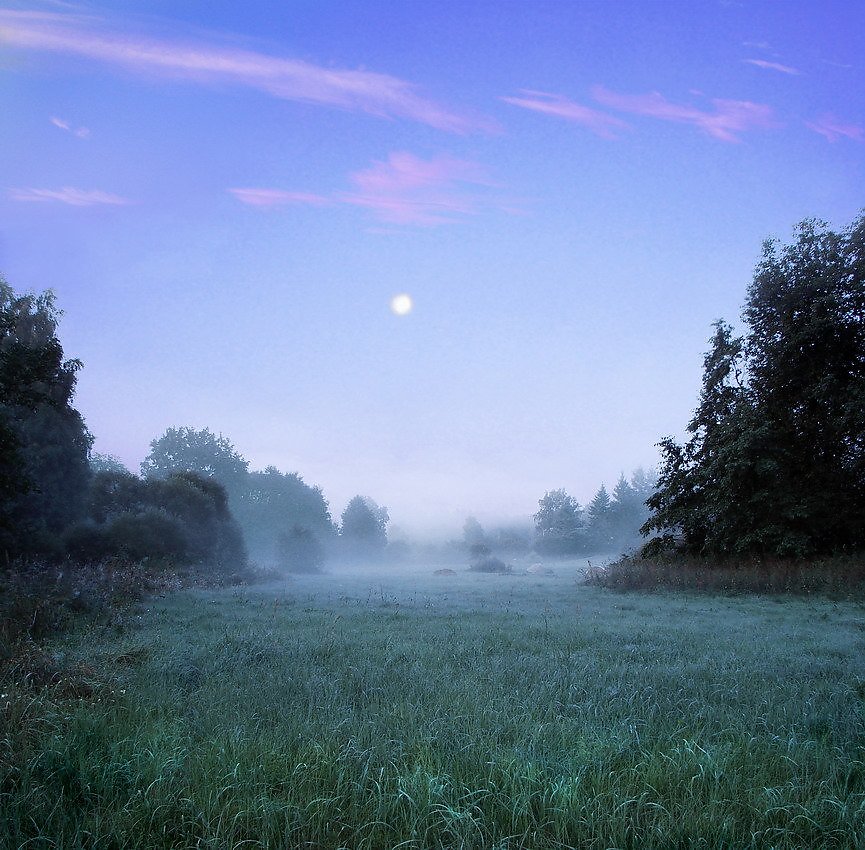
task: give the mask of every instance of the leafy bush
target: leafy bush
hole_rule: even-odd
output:
[[[472,562],[469,568],[471,571],[489,573],[497,573],[504,574],[512,572],[512,567],[497,557],[491,556],[484,556]]]
[[[164,479],[141,480],[128,472],[101,472],[94,476],[88,499],[89,521],[75,525],[66,533],[66,554],[77,563],[94,562],[113,555],[122,555],[132,558],[168,559],[176,563],[185,562],[207,564],[216,571],[225,572],[246,567],[246,553],[241,532],[230,512],[224,488],[216,481],[191,472],[173,474]]]
[[[164,511],[151,509],[139,514],[119,514],[103,529],[109,552],[124,555],[133,560],[152,558],[183,561],[190,551],[187,531],[181,521]]]

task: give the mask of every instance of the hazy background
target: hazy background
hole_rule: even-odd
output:
[[[67,353],[84,361],[76,403],[96,437],[95,446],[137,469],[152,439],[174,424],[210,428],[228,436],[254,469],[273,464],[322,487],[335,515],[360,491],[388,506],[394,526],[413,531],[458,527],[468,512],[481,519],[528,516],[545,490],[564,486],[584,504],[601,483],[656,461],[654,443],[665,434],[680,434],[694,406],[711,320],[736,317],[765,236],[789,238],[794,222],[813,215],[843,226],[862,208],[865,182],[865,5],[847,2],[558,2],[286,2],[7,3],[0,6],[0,270],[17,290],[54,288],[66,316],[59,332]],[[415,300],[410,315],[391,313],[389,299],[403,291]]]

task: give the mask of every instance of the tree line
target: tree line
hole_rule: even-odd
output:
[[[837,233],[818,221],[802,222],[791,245],[766,242],[741,314],[746,330],[739,336],[725,321],[717,321],[705,359],[699,402],[682,443],[669,436],[661,441],[662,462],[657,483],[641,469],[620,478],[611,493],[603,485],[584,508],[563,489],[548,491],[539,502],[531,545],[542,554],[578,554],[626,548],[636,542],[636,528],[652,538],[645,553],[669,550],[709,556],[771,555],[797,558],[860,551],[865,545],[865,214]],[[93,438],[72,402],[81,361],[66,358],[56,332],[60,315],[52,292],[19,295],[0,277],[0,555],[7,566],[17,560],[95,561],[116,556],[193,561],[226,570],[247,563],[247,551],[295,570],[317,570],[329,553],[379,555],[387,548],[388,511],[367,497],[354,496],[336,523],[321,489],[272,466],[254,472],[228,439],[207,429],[175,427],[154,440],[137,476],[114,459],[92,452]],[[470,517],[464,530],[464,544],[488,545],[494,537]],[[499,529],[496,545],[523,545],[519,534]]]
[[[114,557],[198,563],[223,572],[245,567],[248,552],[298,571],[320,568],[327,552],[379,554],[387,544],[388,511],[367,497],[353,497],[336,525],[320,488],[307,485],[298,473],[282,473],[273,466],[254,472],[228,439],[207,429],[171,428],[154,440],[137,476],[114,458],[92,451],[93,439],[73,401],[80,361],[65,358],[57,333],[60,315],[53,292],[19,295],[0,277],[0,556],[7,566],[15,562],[99,562]]]

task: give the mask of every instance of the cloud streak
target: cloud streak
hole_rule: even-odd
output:
[[[327,206],[332,204],[332,200],[324,196],[307,192],[295,192],[276,189],[258,188],[230,188],[229,192],[245,205],[263,207],[275,207],[296,204],[318,206]]]
[[[70,123],[57,117],[52,116],[49,120],[56,127],[70,133],[78,138],[83,139],[89,138],[90,134],[90,130],[88,128],[84,127],[73,128]]]
[[[119,66],[140,74],[162,76],[206,84],[229,84],[254,89],[278,98],[361,112],[383,118],[410,120],[452,133],[490,132],[498,129],[492,120],[455,111],[422,96],[413,84],[388,74],[357,70],[327,68],[301,60],[278,57],[234,47],[151,38],[112,31],[96,19],[73,15],[2,10],[0,14],[0,42],[19,49],[57,53]]]
[[[316,206],[335,204],[357,207],[367,210],[380,222],[399,225],[434,226],[456,222],[469,215],[475,215],[486,209],[508,210],[507,205],[490,196],[486,190],[495,188],[495,183],[488,178],[484,169],[477,163],[444,155],[423,159],[406,152],[394,152],[385,160],[372,162],[372,166],[349,175],[350,188],[327,197],[313,193],[264,188],[246,188],[229,190],[241,203],[261,207],[272,207],[298,203]]]
[[[792,67],[778,63],[759,59],[744,59],[742,62],[756,66],[763,69],[773,70],[779,72],[790,75],[800,75],[800,71]]]
[[[64,187],[60,189],[17,188],[7,190],[10,197],[13,201],[28,202],[54,202],[79,207],[102,206],[116,206],[127,205],[131,203],[128,199],[99,190],[84,190],[72,187]]]
[[[620,131],[631,129],[628,124],[620,119],[595,109],[576,103],[561,95],[529,90],[521,90],[521,97],[500,97],[502,101],[527,109],[560,117],[583,126],[602,138],[615,139]]]
[[[828,141],[833,143],[845,138],[860,142],[865,142],[865,128],[859,125],[843,123],[831,113],[826,113],[814,122],[806,122],[806,126],[815,132],[825,137]]]
[[[742,133],[756,129],[768,129],[777,126],[772,109],[766,105],[745,101],[712,99],[713,111],[707,111],[693,106],[677,104],[669,101],[658,92],[633,95],[616,93],[601,86],[595,86],[592,91],[595,100],[611,109],[631,114],[649,117],[670,122],[688,124],[716,139],[727,142],[738,142]]]

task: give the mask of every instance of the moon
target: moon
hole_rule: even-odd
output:
[[[393,313],[398,316],[404,316],[410,313],[413,307],[413,303],[412,298],[407,294],[403,293],[394,296],[390,302],[390,308]]]

